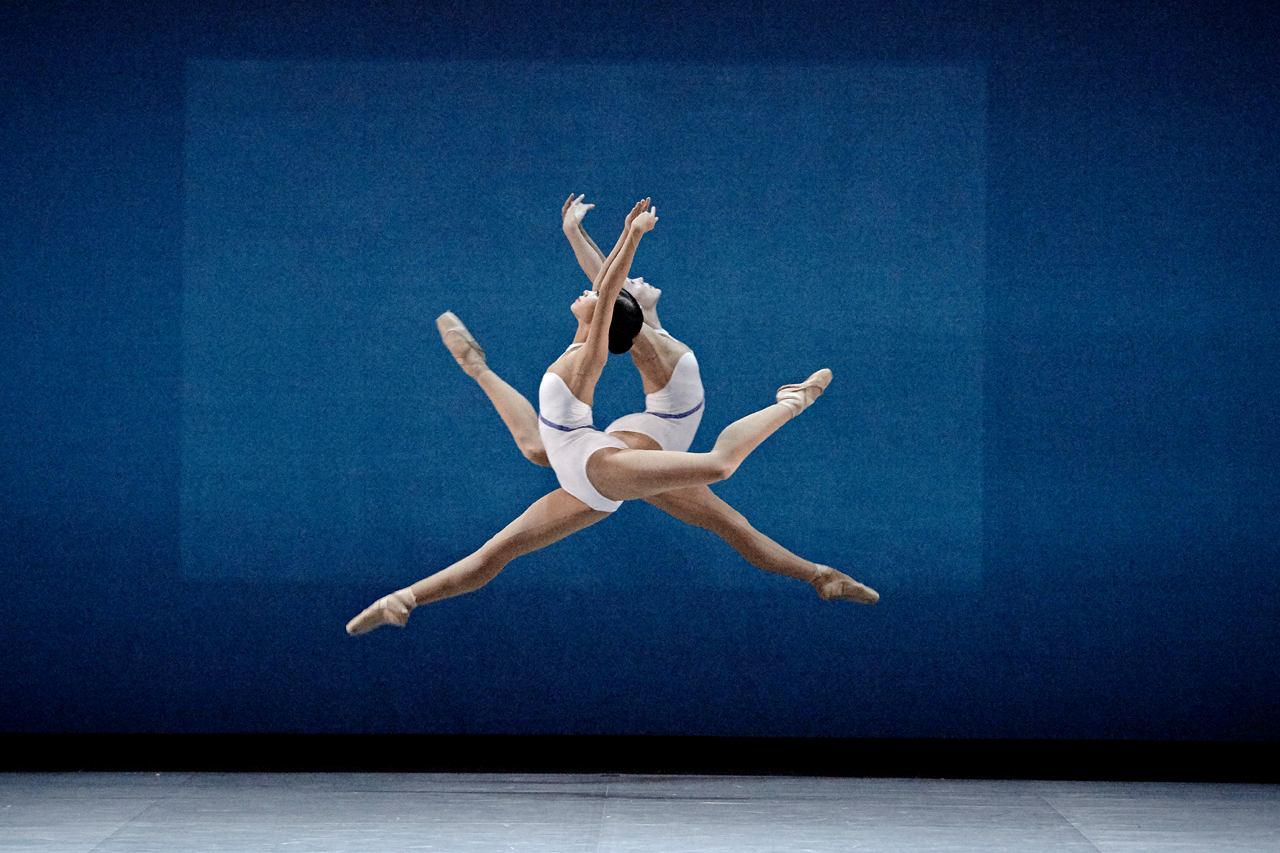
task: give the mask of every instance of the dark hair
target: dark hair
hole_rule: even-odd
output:
[[[611,353],[620,354],[629,351],[643,324],[643,313],[634,297],[623,288],[616,298],[610,327],[608,348]]]

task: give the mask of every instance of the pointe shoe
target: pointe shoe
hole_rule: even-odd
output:
[[[484,351],[478,344],[462,322],[451,312],[446,312],[437,318],[436,324],[444,344],[467,375],[474,378],[487,369]]]
[[[416,604],[411,591],[406,588],[378,599],[347,624],[346,629],[348,634],[354,636],[366,633],[384,625],[394,625],[398,627],[404,627],[408,620],[412,609]]]
[[[777,392],[776,401],[790,409],[793,417],[797,415],[810,405],[821,395],[833,379],[830,369],[823,368],[813,374],[801,383],[782,386]]]
[[[811,583],[823,601],[842,600],[865,604],[876,604],[879,599],[879,594],[869,587],[856,581],[844,573],[827,566],[815,564],[819,574]]]

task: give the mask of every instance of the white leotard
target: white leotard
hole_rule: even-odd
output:
[[[627,415],[616,420],[607,427],[605,433],[626,432],[639,433],[653,438],[663,450],[688,451],[702,419],[705,399],[697,360],[691,351],[681,356],[667,384],[657,392],[646,395],[646,412]]]
[[[549,460],[561,487],[567,492],[593,509],[608,512],[614,512],[622,503],[604,497],[591,484],[586,473],[587,460],[597,451],[607,447],[626,449],[627,445],[619,439],[593,429],[592,408],[576,398],[561,377],[548,371],[543,377],[539,391],[539,432]]]

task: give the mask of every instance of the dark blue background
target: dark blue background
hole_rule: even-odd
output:
[[[204,62],[188,66],[183,328],[183,570],[188,580],[367,580],[373,589],[424,575],[474,548],[555,484],[551,472],[524,464],[490,404],[439,343],[434,318],[446,307],[458,312],[488,349],[493,367],[529,397],[576,327],[566,305],[588,285],[557,222],[564,187],[590,188],[601,206],[588,223],[609,246],[637,185],[659,202],[663,228],[631,269],[666,290],[661,309],[668,328],[697,348],[709,397],[696,450],[707,450],[726,424],[768,403],[780,382],[829,366],[838,377],[818,417],[775,436],[721,492],[758,526],[813,560],[848,568],[890,596],[912,586],[969,588],[980,579],[985,158],[985,78],[976,69],[951,67],[480,63]],[[565,584],[599,573],[625,584],[662,577],[646,567],[665,556],[690,568],[665,580],[682,599],[690,581],[724,587],[767,583],[722,544],[641,514],[637,504],[598,531],[614,559],[578,551],[582,537],[526,559],[500,583]],[[614,360],[596,390],[594,415],[600,426],[644,406],[637,374],[626,357]]]
[[[544,4],[431,7],[242,3],[196,12],[173,3],[5,6],[0,33],[2,71],[3,397],[0,401],[3,691],[0,724],[7,731],[371,731],[1275,740],[1280,713],[1276,495],[1278,139],[1276,15],[1267,4],[1237,4],[1229,10],[1152,3],[1072,4]],[[601,572],[570,588],[504,584],[439,606],[408,630],[352,641],[334,629],[377,590],[366,581],[200,582],[182,577],[184,103],[187,60],[287,58],[979,65],[987,73],[982,580],[969,588],[912,584],[874,608],[822,607],[791,586],[733,588],[664,582],[689,570],[674,562],[633,583]],[[578,547],[616,560],[615,549],[589,534]]]

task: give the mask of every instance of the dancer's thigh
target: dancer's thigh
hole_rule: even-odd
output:
[[[557,489],[538,500],[523,513],[487,542],[479,551],[485,556],[498,558],[505,562],[549,545],[606,518],[610,513],[594,510],[562,489]]]
[[[611,500],[640,499],[675,489],[708,484],[724,479],[730,473],[711,454],[665,451],[604,448],[595,452],[588,461],[586,468],[588,478],[599,493]]]
[[[717,532],[735,524],[747,525],[744,517],[719,497],[706,485],[671,490],[643,499],[680,521],[701,528]]]

